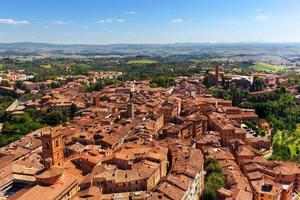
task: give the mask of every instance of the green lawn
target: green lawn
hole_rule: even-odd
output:
[[[282,71],[288,68],[285,66],[276,65],[272,65],[267,63],[261,62],[257,62],[250,68],[252,68],[257,71],[271,72],[275,72]]]
[[[144,59],[140,60],[131,60],[126,63],[130,64],[152,64],[159,63],[157,61],[148,59]]]

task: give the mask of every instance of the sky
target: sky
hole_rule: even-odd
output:
[[[21,42],[37,42],[63,44],[101,44],[124,43],[176,43],[191,42],[195,43],[212,42],[300,42],[300,0],[0,0],[0,43]]]

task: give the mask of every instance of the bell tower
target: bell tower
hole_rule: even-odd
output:
[[[215,68],[215,84],[218,85],[219,81],[219,75],[220,69],[218,65],[216,65]]]
[[[128,118],[134,118],[134,104],[131,102],[130,102],[127,107],[127,112]]]
[[[44,166],[48,169],[52,167],[63,167],[64,163],[64,155],[63,153],[64,145],[61,132],[59,131],[53,131],[51,128],[48,132],[42,133],[41,139],[42,141],[42,157]]]

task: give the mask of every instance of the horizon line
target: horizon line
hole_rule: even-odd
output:
[[[186,44],[196,44],[194,45],[201,44],[208,44],[212,45],[223,44],[300,44],[300,41],[287,42],[281,41],[251,41],[225,42],[180,42],[152,43],[128,43],[124,42],[116,43],[60,43],[42,42],[22,41],[19,41],[15,42],[0,42],[1,45],[18,44],[26,43],[37,44],[59,45],[100,45],[104,46],[115,45],[167,45]]]

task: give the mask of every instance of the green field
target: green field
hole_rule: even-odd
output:
[[[52,68],[51,64],[47,64],[49,65],[40,65],[40,67],[47,69],[51,69]]]
[[[227,60],[224,58],[202,58],[204,59],[198,58],[200,59],[190,59],[190,61],[195,63],[206,62],[222,62]]]
[[[257,71],[272,72],[277,72],[282,71],[286,69],[288,68],[285,66],[276,65],[272,65],[267,63],[261,62],[256,62],[251,68]]]
[[[148,59],[144,59],[140,60],[131,60],[126,63],[130,64],[152,64],[159,63],[157,61]]]

